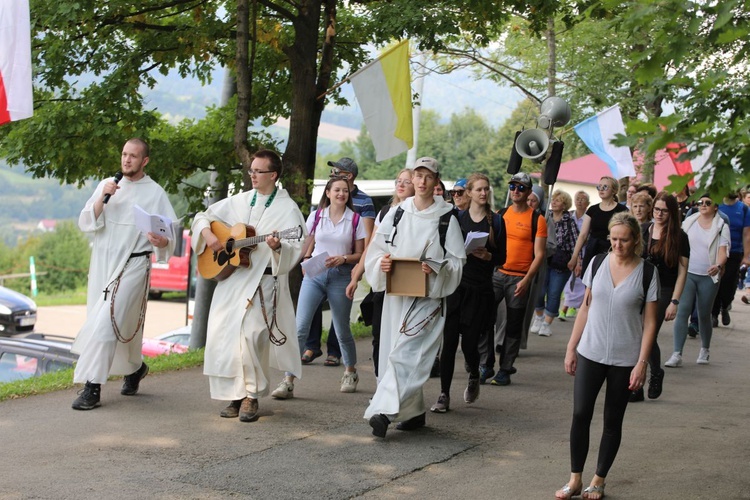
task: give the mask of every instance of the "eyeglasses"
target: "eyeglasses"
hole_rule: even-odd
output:
[[[466,190],[451,190],[450,193],[453,197],[460,197],[464,195],[465,191]]]
[[[406,180],[398,179],[396,180],[395,181],[395,185],[398,186],[400,185],[404,186],[408,186],[412,185],[412,181],[407,179]]]
[[[662,208],[654,207],[653,209],[654,215],[659,214],[668,214],[669,210],[666,208]]]
[[[606,191],[610,189],[610,186],[608,185],[601,184],[596,186],[596,189],[600,191]]]
[[[702,200],[697,202],[697,206],[703,206],[708,207],[712,206],[713,203],[712,200]]]
[[[509,184],[508,189],[511,191],[516,191],[516,190],[521,193],[525,192],[528,188],[527,186],[518,184]]]
[[[250,176],[256,176],[262,174],[270,173],[275,172],[272,170],[249,170]]]

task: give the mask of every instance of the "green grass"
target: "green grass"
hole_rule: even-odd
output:
[[[71,305],[85,305],[87,301],[87,292],[86,288],[81,288],[74,291],[59,292],[53,294],[41,292],[35,297],[33,299],[39,307],[48,306]]]
[[[14,399],[73,388],[73,368],[56,372],[50,373],[24,380],[0,384],[0,402],[9,399]],[[203,364],[204,349],[191,350],[183,354],[174,353],[146,359],[152,374],[195,367]],[[122,377],[113,377],[113,381]]]

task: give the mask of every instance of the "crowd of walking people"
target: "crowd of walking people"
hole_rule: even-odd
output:
[[[515,364],[529,333],[550,337],[557,321],[575,321],[561,368],[575,378],[570,438],[571,476],[555,497],[603,498],[605,482],[620,445],[627,403],[660,398],[665,380],[657,334],[665,321],[674,321],[674,348],[664,367],[681,367],[687,337],[701,335],[697,364],[708,365],[713,327],[731,324],[730,309],[742,272],[750,262],[750,193],[729,194],[719,205],[707,194],[657,192],[653,185],[628,183],[620,194],[620,180],[603,176],[595,187],[601,201],[593,205],[586,191],[543,190],[526,172],[514,173],[502,194],[486,175],[474,172],[446,189],[438,161],[424,156],[396,175],[392,200],[377,212],[371,198],[356,187],[357,163],[348,157],[329,163],[332,171],[321,198],[306,219],[278,181],[284,169],[279,154],[263,149],[254,155],[249,171],[252,189],[221,201],[196,214],[192,227],[194,252],[209,261],[232,267],[217,285],[209,312],[204,372],[208,377],[211,398],[228,402],[219,415],[249,423],[259,418],[259,398],[269,395],[278,400],[292,399],[304,365],[321,356],[319,308],[327,300],[333,319],[329,334],[327,366],[344,365],[339,391],[356,393],[359,380],[356,349],[349,322],[354,294],[364,276],[372,290],[368,296],[376,390],[363,414],[376,437],[385,438],[391,425],[406,432],[426,426],[427,407],[422,389],[439,359],[440,395],[429,411],[437,415],[450,411],[457,351],[462,348],[466,378],[462,403],[472,405],[480,396],[481,385],[508,386],[518,370]],[[74,380],[85,385],[72,408],[86,411],[100,406],[100,386],[113,374],[126,375],[122,395],[135,395],[149,368],[125,342],[142,336],[144,287],[151,252],[164,261],[172,244],[166,237],[138,232],[127,218],[135,201],[158,213],[174,214],[163,192],[144,172],[150,152],[147,143],[133,138],[123,148],[121,166],[124,179],[103,180],[81,213],[80,229],[91,232],[107,260],[92,259],[89,319],[74,348],[81,353]],[[590,426],[598,394],[605,383],[604,422],[595,474],[585,489],[582,476],[589,447]],[[237,259],[223,238],[223,226],[244,225],[258,237],[256,244]],[[304,275],[294,311],[288,275],[300,262]],[[417,273],[409,278],[421,291],[398,290],[396,276],[407,268]],[[285,376],[272,392],[270,367],[283,371]],[[298,238],[283,236],[284,230],[297,227]],[[493,208],[494,196],[505,201],[503,207]]]

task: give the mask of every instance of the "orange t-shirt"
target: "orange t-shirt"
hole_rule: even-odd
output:
[[[506,232],[506,263],[499,269],[503,273],[514,276],[524,276],[528,271],[534,259],[534,243],[531,236],[533,210],[529,209],[521,213],[516,212],[513,207],[509,207],[503,216]],[[539,215],[536,238],[546,238],[548,234],[546,221],[543,216]]]

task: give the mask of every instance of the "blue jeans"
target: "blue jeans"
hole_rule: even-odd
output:
[[[703,348],[709,349],[712,335],[711,310],[720,284],[714,283],[712,277],[688,273],[686,282],[680,300],[674,326],[674,352],[682,353],[687,336],[688,324],[688,318],[695,304],[698,314],[699,331]]]
[[[558,316],[560,307],[562,292],[571,275],[571,271],[567,269],[563,270],[553,269],[548,266],[543,285],[537,298],[535,310],[538,312],[545,310],[547,316],[554,318]],[[546,308],[545,305],[545,293],[546,295]]]
[[[302,283],[299,295],[296,315],[297,333],[300,349],[300,356],[303,353],[315,312],[326,297],[330,305],[335,332],[341,347],[344,366],[351,367],[356,365],[356,354],[355,343],[350,330],[350,313],[353,301],[346,297],[345,290],[350,281],[352,265],[345,264],[328,270],[321,274],[312,278],[305,276]]]

